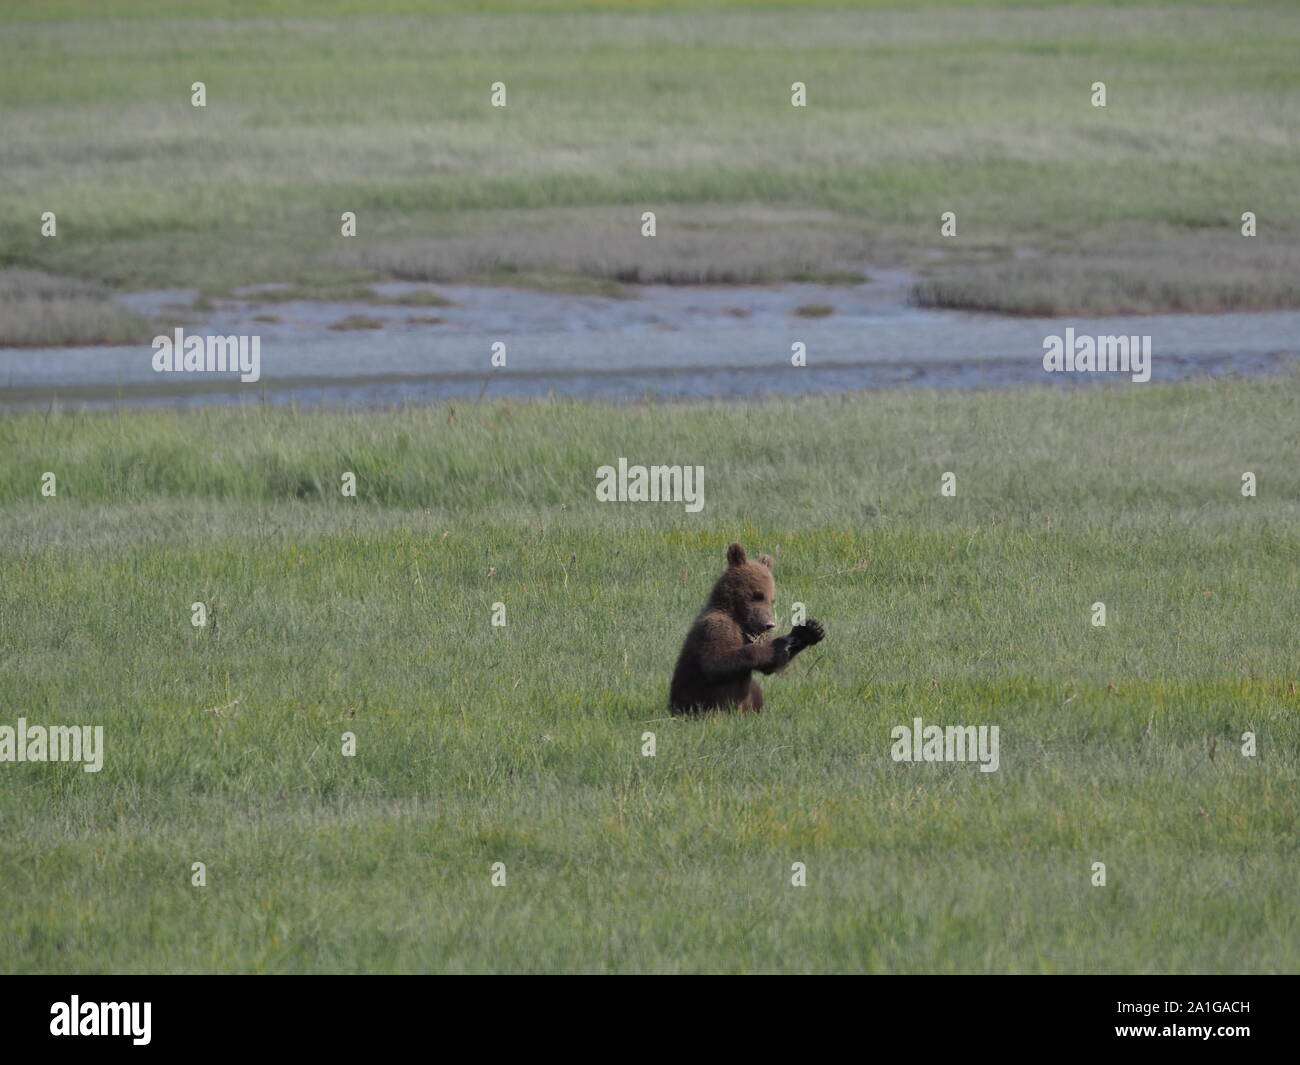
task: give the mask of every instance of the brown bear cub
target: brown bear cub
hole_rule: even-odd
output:
[[[708,710],[730,708],[758,712],[764,703],[758,683],[751,678],[754,670],[769,674],[783,668],[799,651],[824,639],[823,627],[811,618],[785,636],[763,643],[758,638],[776,627],[774,616],[775,589],[771,558],[765,555],[751,563],[740,544],[732,542],[727,551],[728,567],[715,584],[706,604],[689,631],[679,656],[670,687],[670,705],[673,713],[696,713]]]

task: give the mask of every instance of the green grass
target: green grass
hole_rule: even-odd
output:
[[[383,320],[364,315],[352,315],[332,323],[328,328],[338,331],[375,330],[385,328]]]
[[[103,723],[108,755],[99,775],[65,765],[0,765],[0,967],[7,971],[744,971],[1293,972],[1300,968],[1300,916],[1294,903],[1300,768],[1295,619],[1300,584],[1300,395],[1296,378],[1078,391],[900,392],[732,404],[490,403],[352,415],[255,407],[191,412],[20,415],[0,418],[0,723]],[[671,661],[732,539],[777,556],[778,613],[802,601],[830,635],[765,685],[765,713],[675,721],[665,711]],[[704,464],[706,509],[596,502],[595,469],[617,459]],[[892,763],[888,730],[917,716],[936,724],[998,724],[1002,768]],[[215,623],[191,627],[192,602],[207,602]],[[189,886],[191,862],[207,863],[208,887]],[[1240,496],[1242,472],[1258,475],[1259,498]],[[1242,732],[1258,733],[1259,757],[1240,755]],[[789,885],[794,861],[807,862],[809,887]],[[357,499],[338,493],[343,472],[358,474]],[[1108,886],[1089,885],[1092,862],[1107,863]],[[942,472],[957,473],[957,497],[939,495]],[[1089,624],[1094,601],[1108,604],[1106,628]],[[57,497],[38,493],[44,472],[57,473]],[[344,731],[357,734],[357,756],[339,754]],[[656,733],[657,757],[640,755],[643,732]],[[507,627],[488,623],[495,602],[506,603]],[[488,882],[496,861],[509,870],[504,889]]]
[[[877,262],[959,267],[974,251],[995,255],[986,277],[957,276],[933,301],[1019,311],[1029,302],[1062,312],[1124,310],[1127,286],[1066,261],[1083,243],[1124,248],[1127,267],[1148,281],[1139,298],[1154,309],[1298,306],[1300,289],[1284,280],[1300,246],[1300,74],[1300,10],[1294,5],[1187,4],[821,5],[535,2],[441,5],[438,17],[413,2],[256,5],[205,0],[168,19],[157,2],[9,4],[1,16],[0,262],[130,288],[176,285],[219,291],[245,283],[388,277],[554,284],[557,277],[615,286],[621,281],[738,282],[851,274]],[[1043,252],[1042,270],[1027,278],[998,266],[1023,248]],[[40,238],[39,215],[56,211],[60,236]],[[489,107],[489,85],[507,82],[509,107]],[[1259,237],[1238,235],[1244,210],[1258,214]],[[639,237],[642,211],[657,212],[658,236]],[[958,237],[939,237],[942,212],[957,212]],[[1108,107],[1089,106],[1090,84],[1107,82]],[[792,81],[808,84],[808,107],[790,107]],[[208,107],[190,107],[190,84],[207,83]],[[341,212],[357,213],[358,236],[339,235]]]
[[[453,306],[454,302],[434,292],[417,290],[389,295],[376,292],[372,286],[353,283],[303,283],[244,291],[238,294],[226,293],[221,297],[263,303],[278,303],[304,300],[313,301],[356,302],[379,305],[444,307]]]
[[[110,5],[98,0],[13,0],[0,14],[0,21],[41,21],[172,17],[198,19],[240,16],[270,18],[313,14],[350,15],[364,14],[403,15],[425,14],[430,9],[422,0],[190,0],[181,10],[166,0],[114,0]],[[443,13],[470,13],[513,14],[544,13],[694,11],[735,11],[796,6],[789,0],[440,0],[438,10]],[[934,7],[987,6],[987,0],[797,0],[804,9]],[[1147,0],[1000,0],[1001,6],[1055,7],[1074,6],[1113,7],[1142,4]],[[1244,6],[1253,0],[1201,0],[1202,5]]]

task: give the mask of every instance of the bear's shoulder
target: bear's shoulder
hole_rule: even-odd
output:
[[[691,638],[702,649],[714,653],[736,649],[744,645],[745,639],[740,625],[730,614],[721,610],[706,610],[698,616],[692,629]]]

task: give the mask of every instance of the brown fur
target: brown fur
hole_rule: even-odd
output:
[[[732,542],[727,551],[728,567],[716,582],[705,605],[692,626],[681,649],[670,687],[670,705],[674,713],[691,713],[724,708],[759,712],[764,704],[760,687],[752,677],[754,671],[769,674],[783,668],[795,654],[825,637],[821,625],[812,619],[776,640],[759,642],[759,638],[774,628],[775,583],[772,574],[773,560],[765,555],[751,563],[740,544]]]

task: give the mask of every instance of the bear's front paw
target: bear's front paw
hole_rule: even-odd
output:
[[[795,627],[790,635],[797,640],[801,646],[811,646],[823,640],[826,634],[823,626],[816,619],[809,619],[803,624]]]
[[[789,663],[791,655],[790,645],[791,641],[788,636],[775,639],[769,645],[771,652],[767,662],[762,668],[764,672],[772,672],[780,669]]]

